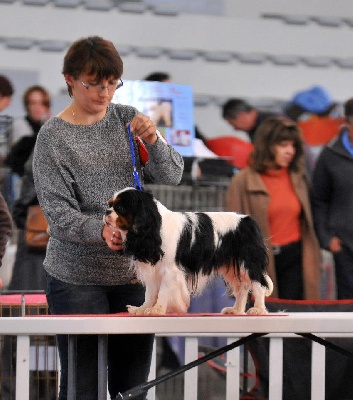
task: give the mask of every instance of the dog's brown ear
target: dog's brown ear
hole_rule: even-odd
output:
[[[132,226],[126,235],[125,250],[126,254],[130,255],[139,261],[148,263],[155,264],[163,257],[163,252],[161,248],[162,241],[161,238],[161,225],[162,221],[156,204],[151,194],[147,192],[133,191],[127,203],[129,205],[133,220]]]

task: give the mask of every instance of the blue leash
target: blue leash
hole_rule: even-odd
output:
[[[130,129],[130,124],[128,124],[128,128],[127,126],[129,137],[130,145],[130,149],[132,158],[133,168],[134,184],[134,188],[139,190],[143,190],[138,172],[136,166],[136,161],[134,148],[133,141],[133,136]]]

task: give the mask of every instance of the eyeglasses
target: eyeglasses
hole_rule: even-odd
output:
[[[117,83],[108,84],[107,86],[99,84],[87,84],[79,80],[78,80],[82,85],[82,86],[88,90],[90,90],[93,92],[99,93],[106,89],[108,89],[108,92],[114,91],[122,87],[123,86],[123,82],[120,78]]]

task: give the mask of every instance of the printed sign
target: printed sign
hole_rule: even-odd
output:
[[[133,106],[146,115],[150,116],[160,132],[173,147],[183,156],[194,156],[194,139],[195,135],[193,113],[193,100],[192,89],[190,86],[167,83],[144,81],[124,81],[124,85],[115,92],[112,102]]]

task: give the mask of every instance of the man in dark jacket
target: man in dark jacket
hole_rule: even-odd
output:
[[[353,299],[353,97],[344,103],[346,123],[335,138],[330,141],[322,150],[317,161],[312,180],[312,203],[315,226],[317,234],[321,247],[332,252],[334,258],[337,292],[338,299]]]

